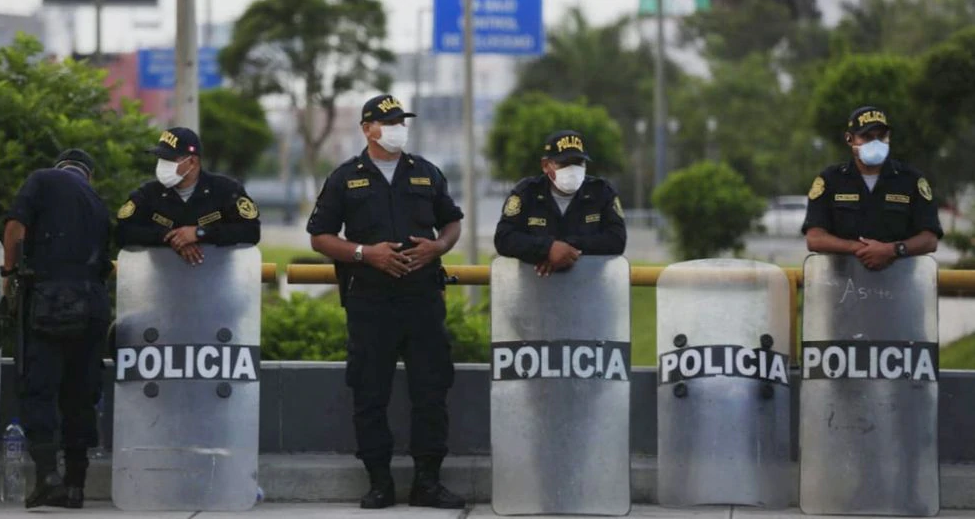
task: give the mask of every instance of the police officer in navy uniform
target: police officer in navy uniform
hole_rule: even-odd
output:
[[[210,173],[203,170],[201,160],[202,148],[199,137],[191,129],[176,127],[163,132],[156,146],[147,151],[157,155],[156,180],[147,182],[131,193],[129,199],[118,211],[117,243],[120,247],[135,246],[169,246],[191,264],[200,264],[204,259],[200,244],[211,244],[221,246],[240,244],[257,244],[260,238],[259,209],[239,182],[226,176]]]
[[[506,200],[496,229],[494,241],[497,252],[503,256],[514,257],[536,265],[535,270],[541,277],[570,268],[581,255],[621,255],[626,246],[626,231],[622,207],[616,191],[607,180],[585,175],[586,165],[591,159],[587,153],[583,136],[573,130],[554,132],[546,138],[541,156],[541,175],[524,179],[517,184]]]
[[[409,505],[442,508],[464,508],[465,501],[441,486],[439,476],[441,464],[446,452],[448,419],[445,398],[455,376],[445,326],[444,282],[440,258],[458,242],[462,213],[448,194],[447,181],[438,168],[420,156],[402,152],[407,140],[406,119],[416,115],[404,111],[400,102],[388,94],[367,100],[362,110],[361,129],[368,143],[362,153],[339,166],[327,179],[307,226],[313,249],[335,260],[342,300],[347,313],[348,357],[346,380],[354,394],[354,420],[359,456],[368,471],[371,488],[361,501],[361,508],[384,508],[396,504],[390,468],[393,440],[386,416],[397,360],[401,355],[406,366],[412,410],[410,451],[416,464]],[[344,238],[337,236],[344,226]]]
[[[19,385],[22,422],[28,439],[28,448],[36,468],[36,486],[26,500],[26,507],[49,506],[82,508],[88,463],[88,449],[98,444],[95,406],[101,395],[101,358],[110,317],[110,304],[105,282],[112,269],[109,253],[111,214],[90,184],[96,163],[83,150],[71,149],[60,154],[53,168],[33,172],[18,193],[4,222],[4,292],[8,291],[9,276],[26,272],[15,272],[17,242],[22,240],[27,263],[16,267],[34,272],[26,293],[25,307],[19,318],[25,330],[25,353],[18,361],[22,373]],[[59,449],[64,452],[65,472],[63,479],[58,471],[57,456]],[[66,308],[58,307],[58,302],[69,302]],[[60,443],[55,435],[60,429]]]
[[[809,192],[807,213],[802,229],[810,252],[856,255],[863,265],[874,270],[884,269],[898,258],[934,252],[943,233],[930,185],[922,173],[907,164],[889,158],[890,129],[886,112],[875,107],[867,106],[856,109],[850,116],[844,137],[853,154],[849,162],[828,167],[815,179]]]

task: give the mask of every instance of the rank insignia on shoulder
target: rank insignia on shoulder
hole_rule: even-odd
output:
[[[613,204],[613,208],[614,210],[620,218],[624,218],[624,214],[621,202],[618,196],[617,195],[614,199]]]
[[[119,219],[126,219],[130,217],[134,214],[136,207],[133,201],[129,200],[118,210],[117,217]]]
[[[239,215],[245,219],[254,219],[258,217],[259,213],[257,205],[247,197],[242,197],[238,198],[236,205]]]
[[[517,195],[512,195],[508,197],[508,198],[504,206],[503,211],[504,216],[511,217],[518,215],[521,211],[521,206],[522,206],[520,197]]]

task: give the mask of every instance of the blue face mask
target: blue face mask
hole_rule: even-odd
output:
[[[883,164],[889,153],[889,144],[879,140],[875,140],[858,147],[858,153],[861,162],[868,166],[877,166]]]

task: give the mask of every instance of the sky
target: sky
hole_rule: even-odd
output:
[[[103,14],[103,51],[108,52],[126,52],[142,47],[171,45],[175,34],[175,20],[176,0],[159,0],[159,8],[106,8]],[[417,49],[418,34],[422,36],[424,47],[430,46],[433,0],[383,0],[388,16],[388,45],[395,52],[411,52]],[[554,25],[569,8],[579,6],[593,25],[604,24],[634,12],[638,4],[638,0],[543,0],[543,18],[546,26]],[[78,53],[91,53],[95,47],[93,7],[54,8],[48,7],[49,26],[67,25],[71,9],[76,13],[76,41]],[[212,19],[215,24],[231,22],[241,15],[253,0],[196,0],[198,23],[206,21],[207,4],[212,10]],[[0,14],[30,14],[40,9],[43,0],[0,0]],[[51,49],[61,55],[71,50],[70,31],[49,30],[48,44]],[[827,24],[833,24],[839,15],[842,0],[818,0]],[[417,27],[418,17],[422,17],[422,26]],[[672,0],[679,3],[691,0]]]

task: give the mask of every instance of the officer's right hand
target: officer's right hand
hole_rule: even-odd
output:
[[[550,248],[548,256],[548,262],[556,271],[565,269],[571,267],[581,255],[581,251],[566,242],[555,240]]]
[[[398,278],[411,272],[408,266],[410,259],[406,256],[396,250],[402,247],[401,243],[386,242],[382,242],[377,244],[365,247],[363,250],[363,259],[367,264],[392,276]]]

